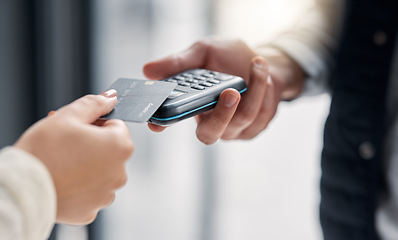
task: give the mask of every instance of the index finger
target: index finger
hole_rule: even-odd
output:
[[[78,99],[71,103],[63,107],[57,111],[55,115],[59,115],[57,116],[63,115],[66,117],[71,117],[86,123],[93,123],[99,118],[104,115],[105,115],[111,111],[117,103],[116,92],[115,90],[108,90],[115,93],[111,96],[106,96],[102,94],[100,95],[87,95]]]

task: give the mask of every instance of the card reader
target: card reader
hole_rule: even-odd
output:
[[[204,112],[214,108],[222,91],[228,88],[233,88],[239,91],[241,94],[247,90],[247,86],[243,78],[228,74],[202,69],[192,69],[162,80],[163,81],[177,83],[177,86],[163,103],[152,116],[148,121],[157,125],[167,126],[182,120]]]

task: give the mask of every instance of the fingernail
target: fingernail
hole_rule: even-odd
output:
[[[111,89],[109,90],[108,90],[100,94],[100,95],[110,98],[116,97],[117,95],[117,91],[115,89]]]
[[[56,111],[51,111],[48,113],[48,117],[53,115],[55,112]]]
[[[225,106],[229,108],[235,105],[238,99],[238,97],[232,94],[227,94],[227,96],[225,96],[224,101],[224,106]]]
[[[266,64],[265,66],[265,61],[262,59],[258,57],[254,59],[254,63],[255,67],[260,68],[265,68]]]

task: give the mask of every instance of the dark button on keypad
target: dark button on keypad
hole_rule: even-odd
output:
[[[214,77],[214,73],[206,73],[208,74],[203,74],[202,76],[207,78],[211,78]]]
[[[187,87],[191,87],[192,89],[201,90],[214,86],[215,84],[219,84],[222,82],[220,81],[225,81],[230,80],[233,76],[225,74],[203,70],[192,70],[192,71],[181,74],[168,79],[165,81],[172,82],[177,82],[179,86]]]
[[[164,81],[171,82],[179,82],[177,80],[173,79],[168,79]]]
[[[218,80],[212,79],[210,79],[208,80],[206,81],[213,84],[218,84],[221,82]]]
[[[173,77],[173,79],[181,81],[184,81],[185,79],[185,77],[181,76],[177,76]]]
[[[206,88],[204,86],[196,85],[195,86],[191,86],[191,88],[198,90],[203,90]]]
[[[200,85],[206,87],[211,87],[214,85],[212,84],[207,82],[203,82],[198,85]]]
[[[181,86],[186,86],[187,87],[191,85],[192,84],[190,84],[186,82],[181,82],[177,84]]]
[[[183,73],[182,76],[185,77],[189,77],[187,78],[192,77],[193,77],[193,74],[189,73]]]
[[[198,76],[193,79],[195,79],[201,81],[206,81],[207,79],[207,78],[202,76]]]

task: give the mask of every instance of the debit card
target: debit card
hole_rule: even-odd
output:
[[[119,78],[107,89],[115,89],[117,92],[117,96],[118,102],[112,111],[108,114],[102,117],[104,119],[119,119],[131,122],[147,122],[178,84],[176,83],[161,81],[140,80],[136,79]]]

